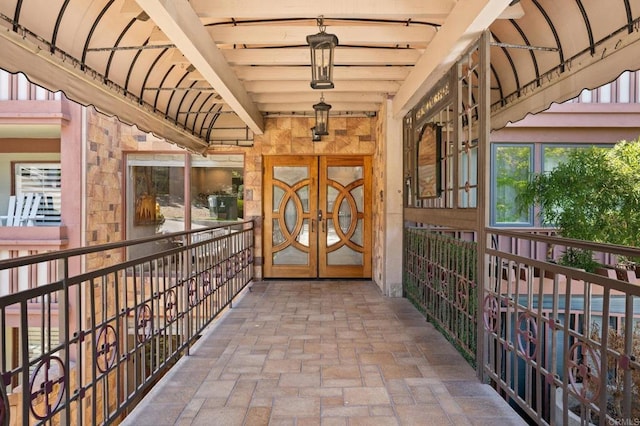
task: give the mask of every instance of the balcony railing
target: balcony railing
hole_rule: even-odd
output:
[[[227,226],[206,228],[131,241],[63,251],[0,261],[0,272],[13,277],[20,271],[58,271],[50,282],[28,285],[26,289],[0,298],[0,424],[107,424],[122,418],[149,389],[181,356],[185,355],[203,331],[253,279],[254,230],[252,221]],[[125,252],[142,245],[149,248],[148,255],[125,261]],[[90,268],[98,258],[114,259],[110,267]],[[85,265],[83,273],[73,275],[68,272],[75,261]],[[0,287],[9,285],[2,280]]]
[[[608,268],[604,265],[594,273],[559,265],[544,259],[535,260],[530,253],[550,253],[558,246],[592,250],[596,259],[640,258],[640,250],[618,246],[595,244],[527,233],[489,229],[485,284],[482,295],[482,325],[485,336],[482,369],[498,392],[537,424],[640,424],[640,283],[634,270]]]
[[[433,323],[458,349],[471,364],[475,366],[477,339],[477,314],[478,298],[476,273],[477,269],[477,246],[475,242],[467,241],[442,233],[420,228],[406,228],[405,233],[405,252],[403,270],[403,284],[406,297],[424,313],[427,319]]]
[[[405,234],[403,283],[406,295],[479,371],[512,406],[533,423],[562,425],[581,424],[640,424],[640,278],[636,275],[640,270],[610,267],[603,265],[619,262],[615,259],[640,259],[640,249],[588,243],[551,236],[539,231],[529,232],[488,229],[484,277],[477,280],[477,247],[473,233],[407,227]],[[557,256],[569,247],[593,251],[593,258],[603,264],[594,274],[548,261],[546,256]]]

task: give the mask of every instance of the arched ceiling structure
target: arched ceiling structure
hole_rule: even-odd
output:
[[[333,114],[370,114],[378,112],[382,102],[393,97],[393,115],[403,117],[432,87],[485,28],[491,30],[491,81],[492,127],[497,128],[556,102],[576,96],[583,87],[594,87],[615,79],[622,71],[640,69],[640,0],[327,0],[320,2],[287,0],[0,0],[0,67],[11,72],[24,72],[32,81],[54,91],[61,90],[71,99],[87,104],[194,151],[203,152],[212,144],[251,144],[254,134],[263,133],[265,115],[309,115],[322,94],[310,88],[310,56],[305,36],[318,32],[317,18],[322,16],[328,31],[340,39],[335,54],[335,88],[322,93]]]

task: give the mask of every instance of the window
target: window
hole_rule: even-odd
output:
[[[127,155],[127,209],[126,218],[128,239],[134,239],[161,233],[168,233],[210,226],[229,220],[235,221],[242,218],[244,159],[243,155],[231,155],[219,154],[202,157],[185,154],[132,153]],[[140,252],[129,252],[130,259],[166,248],[156,244],[152,247],[141,247]],[[185,220],[188,207],[192,222],[187,224]],[[187,180],[190,184],[188,188],[184,188]]]
[[[491,221],[492,225],[515,226],[532,226],[532,211],[519,212],[514,200],[519,191],[527,182],[533,168],[533,145],[509,145],[495,144],[493,148],[492,156],[493,160],[492,180],[493,184],[492,193],[492,202]]]
[[[492,144],[491,197],[491,226],[536,226],[533,207],[524,212],[520,212],[515,202],[515,198],[522,187],[526,184],[533,173],[539,171],[548,172],[554,169],[568,158],[571,152],[580,149],[587,149],[595,145],[581,144],[570,145],[548,144],[496,144]],[[596,145],[602,147],[611,147],[611,145]]]
[[[16,194],[26,193],[30,192],[42,194],[38,214],[41,218],[36,220],[35,224],[41,226],[59,226],[61,222],[61,167],[60,163],[25,163],[14,163],[14,188]]]
[[[244,157],[240,155],[233,155],[215,154],[205,158],[192,156],[191,163],[191,217],[192,229],[204,226],[210,226],[220,221],[234,221],[243,218],[243,187]]]

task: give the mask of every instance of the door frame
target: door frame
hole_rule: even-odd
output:
[[[370,279],[372,272],[373,235],[372,194],[372,155],[295,155],[275,156],[269,155],[263,157],[263,195],[262,199],[263,219],[263,278],[361,278]],[[328,265],[327,256],[331,250],[323,242],[327,242],[327,219],[331,219],[337,224],[338,212],[334,211],[332,217],[328,218],[325,207],[321,208],[321,202],[327,204],[327,184],[339,185],[327,179],[326,168],[334,165],[345,166],[362,167],[363,205],[363,212],[357,213],[358,218],[362,219],[362,236],[363,252],[362,265]],[[301,227],[306,219],[309,230],[309,240],[308,263],[303,265],[273,265],[270,261],[273,255],[272,249],[273,221],[273,168],[279,166],[307,166],[309,170],[309,177],[295,186],[296,189],[308,184],[309,190],[309,200],[308,211],[296,220],[295,228]],[[319,210],[323,210],[324,217],[318,217]],[[285,242],[291,242],[291,237],[285,237]],[[284,188],[285,194],[293,190]],[[295,201],[298,208],[300,203]]]

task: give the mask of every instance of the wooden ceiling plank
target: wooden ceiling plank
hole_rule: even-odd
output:
[[[321,3],[296,0],[281,0],[277,2],[266,2],[262,0],[191,0],[190,4],[202,19],[208,19],[233,18],[237,19],[270,18],[294,18],[307,17],[312,18],[322,15],[326,18],[337,17],[343,18],[400,19],[444,20],[456,3],[456,0],[431,0],[427,2],[420,0],[389,1],[385,0],[326,0]]]
[[[274,80],[310,80],[311,76],[310,66],[240,66],[238,67],[233,67],[239,79],[243,81]],[[411,68],[406,66],[350,66],[348,67],[335,67],[333,75],[335,81],[344,80],[404,80],[408,75]]]
[[[271,103],[259,104],[260,109],[265,113],[276,112],[308,112],[306,113],[313,112],[313,104],[318,102],[318,99],[314,102],[292,103],[285,104],[281,103]],[[346,102],[336,102],[330,103],[325,98],[325,102],[329,103],[332,106],[330,113],[341,112],[376,112],[380,109],[381,103],[368,103]]]
[[[310,65],[310,53],[309,48],[281,48],[279,49],[225,49],[221,50],[228,63],[233,66],[246,65],[273,65],[277,66]],[[421,56],[423,50],[411,49],[352,48],[338,47],[335,51],[335,65],[378,65],[382,64],[391,65],[414,65]]]
[[[306,36],[317,33],[319,29],[315,26],[288,26],[266,25],[240,25],[236,26],[213,26],[207,28],[211,36],[217,44],[260,45],[306,45]],[[340,44],[349,45],[369,45],[384,44],[393,46],[411,44],[426,44],[432,39],[437,31],[435,27],[420,25],[409,26],[403,25],[360,25],[356,26],[339,26],[327,27],[326,32],[337,35]]]
[[[256,93],[252,95],[253,100],[258,104],[293,103],[316,103],[318,99],[318,93],[314,91],[303,93]],[[323,93],[326,103],[348,102],[365,103],[381,103],[386,99],[386,95],[381,92],[378,93],[369,91],[365,92],[341,92],[325,91]]]
[[[253,81],[245,82],[245,87],[249,93],[289,93],[304,92],[317,93],[319,99],[320,95],[319,90],[315,90],[311,88],[308,81],[290,81],[284,80],[282,81]],[[364,92],[369,91],[383,93],[395,93],[401,85],[395,81],[352,81],[348,82],[342,81],[334,81],[335,87],[325,92]]]

